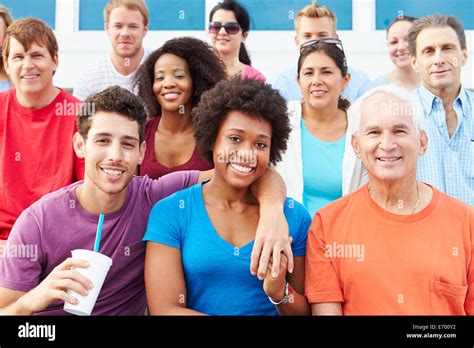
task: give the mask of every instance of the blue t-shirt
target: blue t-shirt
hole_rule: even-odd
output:
[[[146,233],[143,240],[157,242],[172,247],[180,249],[183,269],[185,275],[187,308],[211,315],[278,315],[277,309],[271,304],[263,289],[263,281],[250,274],[250,258],[253,245],[253,241],[240,248],[235,247],[223,239],[217,232],[213,226],[206,210],[202,194],[202,183],[176,193],[158,202],[153,208],[151,212]],[[294,200],[287,198],[285,204],[284,211],[289,227],[289,233],[293,238],[292,248],[294,256],[305,256],[307,234],[312,220],[305,208]],[[161,281],[166,282],[166,278]]]
[[[321,208],[342,196],[342,166],[345,147],[346,134],[335,142],[327,142],[321,141],[311,134],[305,125],[303,119],[301,119],[301,135],[302,149],[303,179],[304,183],[303,190],[303,203],[312,217]]]

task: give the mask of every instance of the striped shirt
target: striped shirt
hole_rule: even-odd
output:
[[[422,85],[414,92],[421,104],[423,112],[421,116],[421,127],[428,134],[428,146],[426,154],[418,159],[418,179],[422,181],[433,185],[449,195],[474,206],[474,96],[474,94],[462,88],[453,104],[454,110],[457,115],[457,128],[450,139],[448,132],[445,111],[441,98],[431,93],[425,86]]]
[[[133,79],[135,72],[126,76],[119,73],[114,66],[111,57],[110,53],[97,63],[90,67],[81,77],[74,88],[73,95],[77,98],[83,101],[89,96],[100,92],[113,85],[117,85],[128,90],[137,95],[138,91],[133,85]],[[143,63],[149,54],[146,50],[140,63],[141,65]]]

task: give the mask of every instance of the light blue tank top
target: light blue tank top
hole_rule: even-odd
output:
[[[312,135],[305,125],[303,119],[301,119],[303,176],[304,183],[303,194],[303,203],[313,217],[316,211],[342,196],[342,165],[344,153],[346,135],[344,134],[340,139],[335,142],[327,142],[321,141]]]

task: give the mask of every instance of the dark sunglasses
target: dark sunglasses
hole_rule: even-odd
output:
[[[320,43],[333,44],[337,46],[344,54],[344,50],[342,45],[342,41],[338,39],[328,38],[325,38],[321,39],[317,39],[308,41],[304,43],[300,46],[300,55],[306,49],[310,47],[314,47]]]
[[[241,29],[240,25],[236,22],[229,22],[224,25],[220,22],[211,22],[209,25],[209,29],[210,33],[214,34],[218,34],[223,26],[225,30],[227,34],[232,35],[238,34]]]

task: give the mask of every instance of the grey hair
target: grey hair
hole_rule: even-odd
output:
[[[467,48],[466,43],[466,36],[464,28],[458,18],[454,16],[451,16],[436,14],[420,18],[413,22],[408,34],[409,42],[409,51],[412,56],[416,56],[416,42],[417,38],[421,31],[425,29],[432,28],[439,28],[450,27],[456,32],[460,45],[463,50]]]
[[[385,93],[396,97],[402,100],[408,109],[404,110],[409,110],[409,114],[412,118],[412,122],[415,128],[416,134],[420,135],[420,117],[422,110],[421,105],[414,95],[406,89],[392,84],[389,84],[376,87],[371,89],[364,94],[349,108],[348,117],[352,120],[357,121],[353,123],[357,128],[352,130],[353,133],[358,134],[358,130],[360,126],[362,106],[368,98],[378,93]]]

